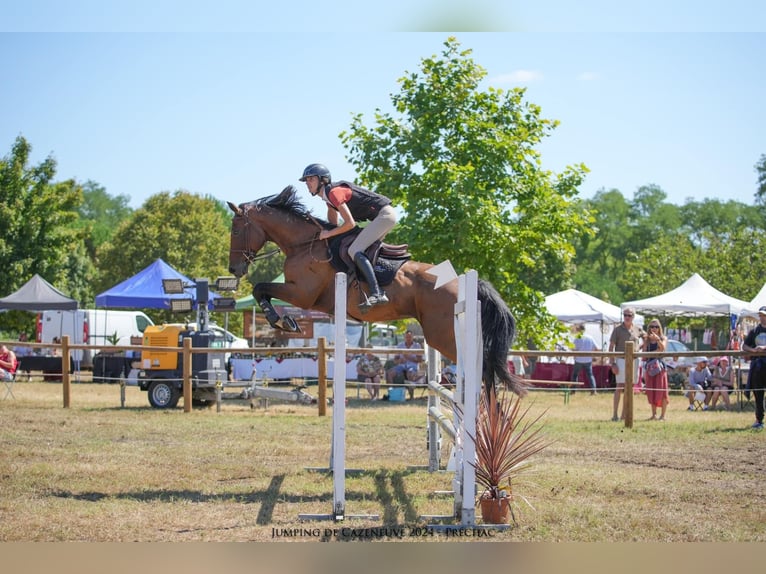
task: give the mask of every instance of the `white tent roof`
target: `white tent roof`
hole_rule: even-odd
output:
[[[763,286],[753,299],[751,300],[748,309],[741,315],[757,319],[758,317],[758,309],[762,306],[766,305],[766,283]]]
[[[766,304],[766,282],[756,296],[751,300],[750,305],[751,309],[757,314],[757,309]]]
[[[640,300],[622,302],[621,308],[632,307],[637,311],[645,314],[687,316],[694,316],[739,315],[753,307],[750,303],[727,295],[711,286],[698,273],[694,273],[688,280],[678,287],[666,293],[653,297]]]
[[[561,321],[568,323],[577,323],[598,322],[619,323],[622,319],[620,307],[610,304],[590,295],[575,289],[568,289],[545,297],[545,304],[549,313]]]
[[[609,339],[608,333],[612,330],[614,325],[622,322],[622,312],[620,308],[588,294],[574,289],[568,289],[545,297],[545,305],[549,313],[564,323],[575,324],[581,323],[585,325],[585,332],[595,340],[602,350],[606,351]],[[638,325],[643,325],[643,317],[637,313],[634,322]]]

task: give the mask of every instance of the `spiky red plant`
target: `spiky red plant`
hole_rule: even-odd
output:
[[[520,400],[516,395],[508,394],[498,397],[496,392],[487,393],[482,392],[477,421],[477,437],[470,437],[476,444],[476,462],[471,464],[476,470],[476,482],[484,488],[484,497],[499,498],[501,490],[507,490],[509,498],[512,494],[512,484],[517,477],[530,469],[531,463],[530,458],[551,443],[541,434],[542,426],[537,424],[545,412],[530,420],[528,416],[531,405],[522,409]]]

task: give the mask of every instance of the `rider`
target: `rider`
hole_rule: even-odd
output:
[[[370,295],[365,303],[359,306],[371,306],[387,303],[389,299],[378,284],[371,262],[363,251],[376,241],[383,238],[396,224],[396,215],[389,198],[349,182],[345,181],[332,182],[330,171],[323,164],[313,163],[304,169],[300,181],[305,182],[312,196],[320,195],[327,205],[327,215],[329,222],[337,226],[333,229],[320,231],[319,239],[324,240],[347,232],[353,229],[358,221],[369,221],[349,247],[348,252],[370,287]],[[338,214],[342,217],[344,223],[338,227]]]

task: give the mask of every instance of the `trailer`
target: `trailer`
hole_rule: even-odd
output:
[[[190,338],[192,348],[204,348],[221,349],[221,352],[192,353],[192,364],[191,381],[193,402],[200,405],[220,404],[221,399],[275,399],[311,405],[315,400],[300,388],[290,390],[276,389],[257,384],[255,380],[237,383],[229,383],[225,360],[225,340],[216,330],[201,331],[180,324],[148,326],[144,332],[141,356],[141,366],[136,375],[136,383],[142,391],[147,392],[150,406],[160,409],[171,409],[176,407],[183,392],[183,355],[181,350],[185,339]],[[237,392],[225,392],[224,388],[240,387]],[[153,349],[172,347],[179,351]]]

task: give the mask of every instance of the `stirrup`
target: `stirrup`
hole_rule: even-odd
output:
[[[362,310],[365,311],[376,305],[385,304],[389,302],[389,300],[385,293],[381,291],[379,294],[372,294],[369,296],[365,296],[365,300],[359,303],[358,307]]]

